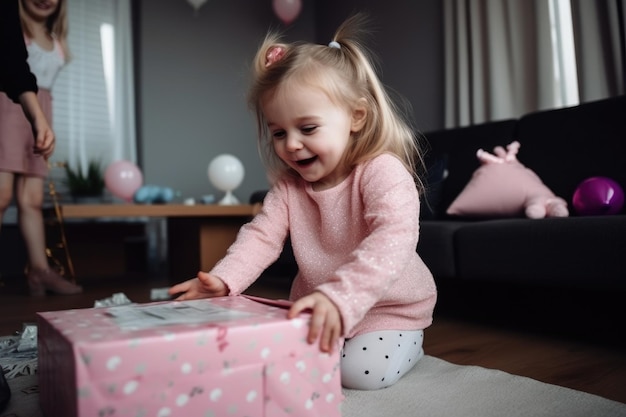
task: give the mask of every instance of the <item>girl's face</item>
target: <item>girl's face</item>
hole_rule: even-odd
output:
[[[21,0],[24,12],[33,20],[41,22],[45,22],[56,10],[58,6],[59,0]]]
[[[308,86],[300,86],[286,90],[280,89],[263,101],[263,113],[268,122],[268,126],[275,151],[282,161],[294,170],[305,180],[313,184],[314,190],[324,190],[337,185],[349,175],[350,168],[342,166],[342,158],[351,140],[351,133],[361,129],[365,113],[363,109],[352,111],[333,102],[321,89]]]

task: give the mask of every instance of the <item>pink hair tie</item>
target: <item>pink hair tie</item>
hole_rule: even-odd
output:
[[[265,66],[268,67],[272,65],[276,62],[282,59],[285,53],[285,49],[283,47],[279,46],[274,46],[269,49],[266,56],[266,61]]]

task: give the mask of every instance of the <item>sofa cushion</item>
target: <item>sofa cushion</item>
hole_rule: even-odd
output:
[[[496,148],[495,154],[480,149],[477,156],[482,165],[475,171],[467,185],[447,209],[449,215],[490,218],[511,217],[521,217],[525,216],[531,218],[556,217],[564,217],[568,216],[567,203],[562,199],[556,197],[533,171],[525,166],[517,159],[516,155],[520,147],[519,142],[515,141],[510,144]]]
[[[425,189],[424,193],[420,197],[420,220],[431,220],[437,218],[437,211],[441,201],[443,184],[447,175],[447,157],[445,154],[437,158],[431,158],[427,161],[426,170],[426,177],[424,181]]]
[[[425,158],[427,168],[443,163],[447,174],[440,186],[440,192],[436,201],[433,201],[434,210],[434,218],[446,218],[446,209],[463,189],[471,177],[473,173],[479,166],[479,162],[475,156],[477,149],[482,148],[486,150],[491,150],[496,146],[509,143],[514,137],[517,120],[510,119],[501,121],[490,122],[482,124],[427,133],[425,135],[429,148]]]
[[[456,254],[455,256],[454,236],[457,231],[468,222],[460,221],[429,221],[420,221],[420,234],[417,248],[417,252],[436,278],[455,278],[457,275],[455,264]]]
[[[534,219],[508,219],[492,220],[468,223],[455,232],[456,271],[459,278],[466,280],[476,280],[576,287],[619,289],[626,289],[626,215]]]

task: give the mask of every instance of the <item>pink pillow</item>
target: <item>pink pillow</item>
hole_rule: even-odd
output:
[[[467,185],[447,209],[447,214],[452,215],[470,217],[512,217],[525,215],[530,218],[555,217],[568,217],[567,203],[563,199],[556,197],[534,172],[523,165],[515,158],[520,144],[514,142],[507,146],[506,152],[501,146],[494,149],[495,156],[480,149],[477,153],[477,157],[481,161],[481,165],[473,174]]]

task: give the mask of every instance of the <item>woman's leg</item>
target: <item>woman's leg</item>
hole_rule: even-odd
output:
[[[29,268],[44,270],[48,268],[48,260],[45,252],[46,246],[43,216],[42,212],[44,179],[39,177],[18,175],[16,182],[16,195],[19,217],[19,224],[25,243],[29,261]]]
[[[82,291],[81,287],[75,285],[64,279],[49,267],[46,251],[46,242],[43,216],[42,212],[43,200],[44,178],[29,176],[18,176],[16,183],[16,195],[19,217],[19,223],[25,242],[29,260],[28,282],[32,295],[42,295],[48,290],[60,294],[75,294]]]
[[[368,333],[346,340],[341,355],[341,369],[342,385],[346,388],[364,390],[375,390],[387,387],[394,384],[416,364],[423,356],[423,330],[411,331],[386,330]]]
[[[14,174],[10,172],[0,172],[0,228],[4,217],[4,213],[10,204],[12,198],[14,179]]]

